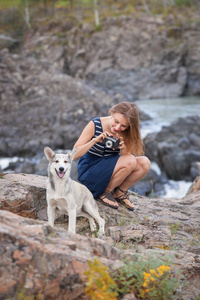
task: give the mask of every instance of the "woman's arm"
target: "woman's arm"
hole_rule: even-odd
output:
[[[97,137],[96,138],[92,138],[94,135],[95,129],[95,125],[93,121],[90,121],[86,126],[83,131],[81,135],[77,141],[74,146],[74,148],[77,148],[77,151],[73,159],[75,160],[81,157],[89,151],[91,147],[97,143],[102,141],[109,133],[108,132],[104,132]]]

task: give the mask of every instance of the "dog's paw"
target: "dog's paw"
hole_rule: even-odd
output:
[[[103,230],[99,230],[97,233],[97,237],[99,238],[103,238],[105,235],[105,231]]]
[[[90,225],[91,232],[97,231],[96,230],[97,228],[95,222],[91,227]]]

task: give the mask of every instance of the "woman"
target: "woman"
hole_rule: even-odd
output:
[[[131,186],[146,175],[150,168],[150,162],[148,158],[143,156],[143,144],[141,139],[139,123],[139,116],[138,109],[135,103],[123,102],[112,107],[109,112],[112,116],[108,116],[94,119],[90,121],[83,131],[80,137],[74,146],[78,149],[74,159],[80,158],[78,165],[79,180],[82,184],[86,185],[93,194],[94,198],[106,205],[113,208],[118,208],[118,201],[131,210],[134,210],[134,206],[127,197],[127,191]],[[109,148],[101,142],[108,136],[113,136],[120,139],[118,149]]]

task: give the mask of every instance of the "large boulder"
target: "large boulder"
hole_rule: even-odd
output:
[[[18,174],[14,174],[10,173],[12,174],[7,174],[3,175],[0,179],[0,210],[6,210],[21,216],[36,219],[38,219],[41,212],[44,208],[46,211],[46,183],[47,177],[36,175]]]
[[[36,299],[42,296],[45,299],[55,299],[59,300],[66,299],[79,299],[79,295],[84,294],[84,273],[88,268],[87,261],[94,257],[100,258],[106,265],[115,267],[120,264],[121,255],[119,250],[113,248],[105,242],[98,241],[63,231],[59,232],[54,230],[46,223],[21,217],[6,211],[0,211],[0,219],[1,223],[0,236],[0,249],[1,253],[0,274],[0,299],[18,299],[22,294],[23,297],[35,295]]]
[[[184,180],[193,181],[199,173],[199,168],[197,164],[200,160],[200,139],[199,135],[200,129],[200,116],[190,116],[192,117],[180,118],[175,121],[169,126],[164,126],[160,132],[156,133],[148,134],[144,140],[146,153],[150,160],[155,161],[159,165],[161,169],[170,179],[179,180]]]

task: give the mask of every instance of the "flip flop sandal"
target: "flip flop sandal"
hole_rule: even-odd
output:
[[[129,191],[125,191],[121,190],[118,186],[118,189],[122,192],[124,193],[120,196],[119,197],[115,197],[116,200],[123,205],[128,209],[132,211],[134,211],[134,207],[129,206],[128,204],[123,201],[126,200],[127,200],[131,202],[132,203],[128,198],[127,194],[128,192]]]
[[[105,202],[104,199],[106,198],[114,203],[114,204],[117,203],[111,192],[108,192],[106,189],[105,192],[100,196],[96,199],[96,200],[100,202],[106,206],[108,206],[115,209],[118,209],[118,206],[110,204]]]

